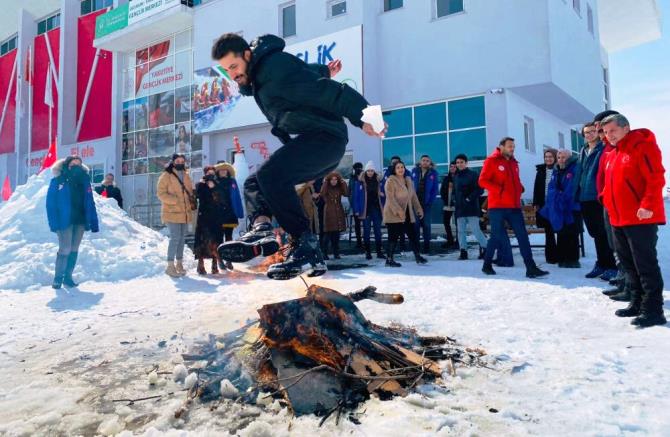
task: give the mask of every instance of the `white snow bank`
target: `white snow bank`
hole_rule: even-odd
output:
[[[56,234],[50,231],[47,220],[46,207],[46,198],[51,175],[49,171],[30,177],[26,184],[19,186],[9,201],[0,204],[0,290],[27,290],[50,284],[53,278],[53,270],[58,247]],[[122,281],[139,277],[152,276],[163,272],[168,239],[159,233],[134,221],[119,207],[114,199],[105,199],[94,192],[94,197],[100,225],[100,233],[86,232],[79,251],[80,255],[74,275],[77,281]],[[192,253],[187,249],[184,259],[192,259]]]

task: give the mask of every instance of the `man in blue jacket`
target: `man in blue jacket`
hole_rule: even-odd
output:
[[[417,238],[420,238],[420,231],[423,230],[423,245],[422,252],[428,254],[430,250],[431,230],[432,221],[431,218],[431,209],[439,190],[439,183],[438,174],[429,155],[423,155],[420,161],[412,171],[412,177],[417,196],[424,212],[424,216],[416,221]]]
[[[336,169],[344,154],[348,140],[348,130],[344,118],[370,136],[383,137],[383,132],[376,132],[371,125],[360,120],[368,103],[362,95],[345,84],[330,79],[341,70],[341,63],[335,60],[327,65],[306,63],[294,55],[284,52],[285,41],[275,35],[262,35],[250,44],[237,34],[228,33],[221,36],[212,46],[212,57],[239,86],[242,94],[254,97],[258,106],[272,126],[272,133],[284,144],[268,158],[258,170],[244,182],[246,206],[254,227],[236,242],[228,242],[219,247],[220,258],[234,262],[244,262],[258,255],[269,255],[279,250],[272,234],[272,216],[293,239],[286,261],[270,266],[267,273],[271,279],[290,279],[302,273],[306,265],[310,276],[322,275],[327,270],[317,237],[311,233],[309,220],[305,214],[294,186],[326,175]]]

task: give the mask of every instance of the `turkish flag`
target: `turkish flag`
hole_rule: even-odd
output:
[[[11,187],[9,176],[7,175],[4,182],[2,189],[2,200],[4,201],[8,201],[11,196],[12,192]]]
[[[46,155],[43,161],[42,166],[39,171],[38,173],[40,173],[44,170],[51,167],[56,161],[57,160],[56,143],[57,142],[53,141],[50,146]]]

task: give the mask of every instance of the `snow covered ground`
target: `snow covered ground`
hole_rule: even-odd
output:
[[[603,281],[582,278],[593,263],[594,248],[588,247],[582,270],[562,270],[548,265],[551,275],[545,280],[526,281],[520,258],[515,268],[498,268],[498,277],[483,277],[479,260],[455,261],[456,255],[430,257],[428,266],[418,266],[405,256],[402,269],[387,269],[377,260],[367,268],[331,272],[314,282],[346,293],[373,284],[382,292],[403,292],[405,304],[394,307],[366,301],[358,305],[374,323],[387,324],[395,321],[417,327],[422,334],[448,335],[469,346],[481,347],[498,360],[494,370],[458,368],[456,378],[444,373],[444,387],[425,386],[407,398],[383,402],[374,399],[360,407],[360,426],[344,419],[338,426],[330,419],[319,430],[317,417],[292,418],[275,404],[266,407],[241,405],[226,401],[210,412],[211,405],[193,405],[184,419],[173,418],[184,399],[183,384],[172,381],[172,371],[180,362],[180,354],[210,333],[221,334],[244,325],[262,304],[301,296],[306,288],[300,279],[278,283],[244,270],[212,277],[189,276],[174,281],[159,273],[162,263],[137,279],[114,280],[115,274],[82,283],[78,289],[53,291],[45,280],[53,257],[55,236],[41,232],[45,251],[37,261],[25,256],[13,262],[29,276],[33,262],[42,273],[35,281],[43,284],[29,289],[16,287],[21,278],[8,282],[10,255],[6,255],[11,233],[3,231],[20,219],[0,212],[0,243],[4,280],[0,293],[0,435],[133,435],[216,436],[228,433],[253,436],[328,435],[544,435],[670,435],[670,377],[666,367],[670,349],[670,325],[638,331],[612,313],[622,306],[602,296]],[[87,232],[85,239],[90,246],[89,256],[114,264],[114,257],[132,259],[140,268],[154,261],[154,256],[142,255],[141,241],[128,240],[124,255],[116,245],[106,259]],[[665,279],[670,282],[670,230],[663,227],[658,248]],[[129,405],[113,400],[161,396]],[[148,374],[158,368],[158,383],[150,387]],[[77,267],[74,279],[87,275],[83,268]],[[117,226],[129,226],[120,211]],[[29,242],[12,247],[18,255]],[[150,253],[163,253],[162,241]],[[350,257],[344,261],[366,262],[361,258]],[[84,267],[93,268],[93,262],[84,261]]]

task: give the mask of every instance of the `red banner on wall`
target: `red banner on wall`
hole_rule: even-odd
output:
[[[87,141],[111,136],[112,106],[112,53],[104,50],[97,51],[93,46],[93,42],[95,35],[95,29],[96,17],[106,12],[105,9],[79,18],[78,28],[77,97],[77,121],[79,122],[80,114],[90,77],[93,77],[88,99],[83,114],[83,120],[77,141]],[[93,68],[97,52],[98,60],[94,72]]]
[[[17,50],[14,50],[0,57],[0,121],[3,123],[0,126],[0,154],[9,153],[13,153],[15,148],[15,131],[16,99],[17,71],[15,64]]]
[[[59,71],[59,56],[60,28],[57,28],[36,37],[34,42],[33,93],[32,140],[31,151],[47,150],[49,146],[49,107],[45,102],[45,95],[47,75],[47,70],[51,61],[57,74]],[[57,131],[58,119],[58,91],[56,86],[57,78],[52,75],[53,82],[51,85],[54,106],[51,112],[51,138],[55,140]],[[50,57],[46,42],[47,37],[53,58]]]

